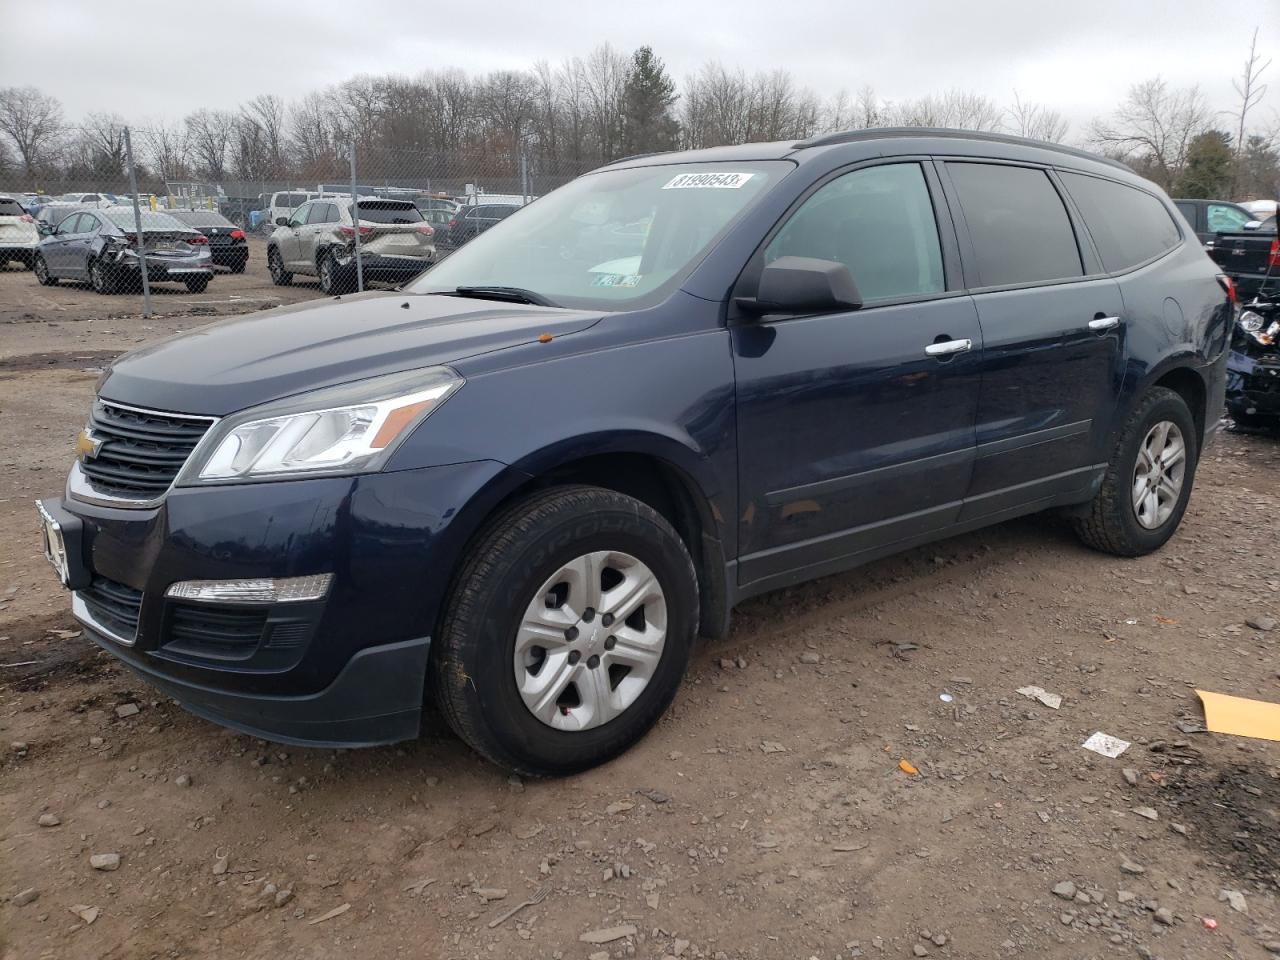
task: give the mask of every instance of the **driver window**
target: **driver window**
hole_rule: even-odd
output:
[[[304,204],[293,211],[289,217],[289,225],[294,227],[306,224],[309,213],[314,209],[314,205],[308,204]]]
[[[864,303],[941,293],[944,289],[944,275],[936,222],[924,174],[917,162],[875,166],[848,173],[824,185],[805,201],[764,250],[765,264],[784,256],[800,256],[841,262],[848,267]]]

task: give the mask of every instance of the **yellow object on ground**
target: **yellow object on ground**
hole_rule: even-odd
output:
[[[1280,742],[1280,704],[1197,690],[1196,692],[1203,702],[1207,729],[1212,732],[1271,740]]]
[[[901,771],[911,776],[915,776],[919,774],[919,770],[906,759],[901,759],[898,765]]]

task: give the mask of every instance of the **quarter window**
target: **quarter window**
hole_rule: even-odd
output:
[[[1106,270],[1116,272],[1128,269],[1167,252],[1180,242],[1180,233],[1172,215],[1161,201],[1145,191],[1107,179],[1069,172],[1061,172],[1062,180],[1080,210]]]
[[[765,264],[784,256],[810,257],[846,264],[865,303],[942,293],[944,282],[940,244],[932,204],[923,172],[917,163],[904,163],[871,167],[848,173],[822,186],[804,202],[764,250]]]
[[[1064,203],[1045,171],[1035,168],[990,164],[949,162],[948,170],[963,209],[964,218],[972,244],[980,287],[1003,286],[1068,279],[1084,274],[1078,246]]]

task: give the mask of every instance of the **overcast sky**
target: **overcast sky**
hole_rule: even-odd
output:
[[[72,120],[92,111],[116,111],[137,125],[154,118],[177,118],[198,107],[231,108],[244,99],[267,91],[290,99],[362,72],[415,74],[424,69],[456,66],[472,71],[527,67],[540,58],[557,62],[607,41],[625,51],[650,43],[678,81],[710,58],[747,70],[785,68],[821,96],[870,84],[886,99],[910,98],[954,87],[978,91],[1006,104],[1014,91],[1062,111],[1077,138],[1090,118],[1109,111],[1133,83],[1159,73],[1178,86],[1198,83],[1215,107],[1232,105],[1231,77],[1239,72],[1254,25],[1261,27],[1259,49],[1280,53],[1280,0],[1063,0],[981,0],[884,3],[861,0],[697,0],[596,0],[491,0],[463,3],[374,0],[226,0],[196,5],[167,2],[104,3],[99,0],[4,1],[5,43],[0,62],[0,86],[33,84],[60,98]],[[1280,61],[1267,74],[1272,83],[1259,117],[1275,120],[1280,109]]]

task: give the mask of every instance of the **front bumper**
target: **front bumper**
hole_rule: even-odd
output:
[[[501,464],[484,461],[360,476],[172,489],[153,508],[129,509],[55,498],[42,503],[64,529],[72,568],[73,612],[94,641],[193,713],[267,739],[300,744],[356,746],[392,742],[418,735],[431,635],[448,586],[449,574],[468,536],[457,520],[468,500],[503,468]],[[178,580],[288,578],[330,572],[333,578],[326,598],[318,601],[249,605],[196,603],[166,597],[167,588]],[[234,649],[225,645],[228,633],[238,638]]]

